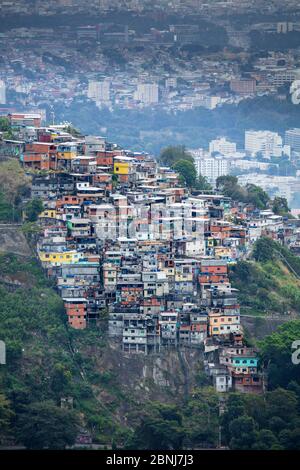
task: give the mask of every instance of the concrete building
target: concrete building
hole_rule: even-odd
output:
[[[227,141],[227,139],[223,137],[215,140],[212,140],[209,145],[209,153],[212,154],[215,152],[219,153],[223,155],[230,155],[236,153],[236,144],[232,142]]]
[[[198,176],[201,175],[207,178],[208,182],[215,185],[216,179],[220,176],[227,175],[229,172],[229,163],[227,159],[222,157],[207,157],[203,158],[195,158],[195,163],[196,169]]]
[[[96,81],[90,80],[88,86],[88,98],[89,98],[100,104],[109,102],[110,98],[110,83],[108,80],[102,81]]]
[[[245,132],[245,149],[247,153],[251,156],[256,156],[256,154],[261,153],[264,158],[279,157],[281,156],[283,151],[282,144],[282,140],[281,136],[277,133],[269,131],[254,131],[250,130]]]
[[[139,101],[146,105],[158,103],[159,99],[158,89],[158,85],[154,83],[141,83],[139,84],[138,84],[136,92],[134,93],[134,97],[135,101]]]
[[[292,128],[294,129],[290,129],[285,132],[285,145],[289,145],[292,151],[299,152],[300,152],[300,128]]]

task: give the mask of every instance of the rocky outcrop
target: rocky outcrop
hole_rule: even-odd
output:
[[[12,253],[21,256],[31,256],[32,254],[30,248],[24,235],[21,231],[21,225],[15,224],[10,225],[8,224],[0,224],[0,253]]]

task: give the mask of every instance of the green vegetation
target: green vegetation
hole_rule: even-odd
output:
[[[184,144],[193,148],[203,147],[207,149],[210,141],[223,135],[236,142],[241,149],[244,144],[244,133],[246,129],[260,130],[258,129],[272,130],[276,129],[281,135],[289,128],[297,127],[300,119],[300,107],[293,105],[289,95],[286,101],[269,96],[262,96],[241,101],[238,105],[224,105],[213,110],[208,110],[202,107],[184,111],[168,112],[161,109],[141,110],[115,109],[111,111],[106,108],[98,109],[94,103],[86,101],[82,103],[82,97],[75,99],[67,109],[62,102],[55,105],[55,114],[58,120],[65,121],[71,121],[85,133],[98,135],[102,133],[103,126],[107,128],[107,138],[113,142],[117,142],[124,147],[139,151],[146,151],[158,156],[162,148],[168,145],[175,146]]]
[[[9,120],[7,117],[0,117],[0,132],[3,132],[3,138],[6,139],[11,139],[14,137]]]
[[[279,327],[276,332],[264,338],[259,344],[262,358],[265,363],[268,364],[268,381],[270,389],[279,386],[288,387],[292,390],[300,390],[300,365],[293,364],[291,358],[293,341],[300,340],[300,320],[296,320],[294,321],[288,322]],[[298,388],[293,385],[288,385],[295,382],[298,383]]]
[[[198,177],[194,163],[194,159],[185,148],[186,147],[180,145],[178,146],[170,146],[163,149],[160,154],[159,159],[160,164],[163,165],[169,166],[179,173],[181,182],[191,189],[206,191],[212,190],[211,186],[207,182],[206,178],[202,176]]]
[[[219,409],[218,404],[218,396],[212,387],[205,387],[195,389],[188,402],[181,405],[167,405],[156,402],[147,404],[141,414],[131,439],[127,443],[126,448],[133,449],[181,449],[184,447],[216,447],[218,442],[218,413]]]
[[[59,408],[54,402],[48,401],[31,404],[26,407],[26,411],[20,415],[16,422],[16,434],[20,441],[29,449],[41,449],[45,448],[56,449],[64,449],[66,445],[73,445],[78,434],[79,422],[78,416],[72,411]]]
[[[32,199],[26,204],[25,209],[25,213],[26,217],[29,222],[36,222],[38,219],[39,214],[43,211],[44,208],[43,203],[40,199],[36,198],[35,198],[33,199]]]
[[[10,421],[12,417],[12,413],[10,409],[10,405],[8,401],[4,396],[3,394],[0,394],[0,444],[6,440],[10,433]]]
[[[0,163],[0,222],[15,222],[21,220],[22,212],[22,201],[24,197],[29,196],[29,179],[25,174],[18,161],[14,159],[10,159]]]
[[[251,47],[252,51],[284,51],[296,48],[299,46],[300,40],[300,32],[296,31],[287,32],[286,34],[268,33],[261,31],[250,31]]]
[[[81,136],[81,132],[71,124],[70,124],[68,125],[67,125],[65,129],[66,131],[67,132],[73,136],[73,137],[78,138]]]
[[[235,450],[261,450],[300,449],[300,386],[293,380],[286,389],[279,387],[263,395],[242,394],[235,392],[223,397],[225,401],[225,410],[223,414],[219,415],[220,396],[210,387],[204,387],[195,389],[187,403],[180,405],[165,405],[157,402],[149,403],[142,412],[134,433],[127,443],[126,448],[131,449],[164,449],[169,450],[186,448],[217,447],[219,443],[219,425],[221,425],[221,444]]]
[[[286,198],[280,197],[275,197],[272,203],[272,209],[275,214],[278,215],[290,217],[290,211]]]
[[[93,441],[133,449],[148,449],[215,448],[218,444],[219,418],[219,397],[212,387],[206,386],[202,376],[198,374],[198,385],[184,403],[175,399],[173,404],[136,400],[118,380],[118,375],[114,366],[104,367],[100,360],[107,349],[105,333],[97,328],[78,331],[69,329],[65,321],[61,299],[53,290],[35,260],[22,260],[12,255],[0,255],[0,338],[7,343],[7,365],[0,368],[0,442],[16,442],[31,448],[49,447],[55,449],[74,442],[79,426],[91,430]],[[262,362],[269,368],[269,383],[271,391],[264,397],[233,393],[229,395],[225,413],[221,416],[222,432],[222,444],[234,449],[294,449],[299,448],[300,398],[299,367],[291,363],[291,342],[300,336],[300,321],[287,323],[261,342]],[[254,248],[264,256],[264,261],[241,264],[238,279],[246,285],[251,284],[256,277],[251,270],[252,266],[266,270],[257,282],[261,283],[267,270],[274,250],[266,249],[265,245]],[[272,260],[276,270],[271,275],[287,276],[285,282],[291,282],[291,276],[280,261]],[[60,407],[61,398],[73,398],[74,407],[71,411]],[[124,424],[119,416],[124,408],[128,422]],[[248,283],[249,271],[244,267],[249,265],[252,278]]]
[[[300,275],[300,259],[292,254],[289,250],[278,243],[268,238],[262,237],[255,243],[252,254],[253,260],[247,261],[241,261],[231,268],[230,279],[233,286],[240,290],[238,295],[241,305],[241,309],[242,313],[258,315],[273,314],[286,314],[291,313],[298,314],[300,307],[300,281],[296,275]]]
[[[63,440],[70,445],[73,441],[78,420],[81,426],[86,427],[92,432],[94,441],[109,444],[113,437],[118,441],[125,432],[115,413],[98,398],[98,394],[110,392],[113,406],[119,406],[121,393],[112,374],[104,377],[96,375],[96,358],[100,357],[106,344],[103,331],[98,330],[72,331],[66,324],[62,300],[54,291],[35,260],[23,260],[13,255],[0,255],[0,339],[6,342],[7,354],[7,364],[0,367],[0,386],[2,394],[0,398],[0,439],[7,441],[8,437],[14,442],[37,447],[41,445],[52,448],[61,447]],[[72,397],[74,402],[74,412],[69,414],[60,408],[61,398]],[[40,430],[30,445],[28,436],[34,433],[34,424]],[[53,417],[46,427],[50,413]],[[95,348],[93,354],[88,351],[91,347]]]
[[[173,166],[174,170],[179,173],[183,183],[184,183],[189,187],[191,188],[195,186],[197,175],[195,167],[193,163],[189,161],[185,160],[178,160]]]
[[[231,394],[227,403],[227,409],[221,420],[225,442],[231,449],[258,449],[262,450],[279,449],[299,450],[300,446],[300,365],[292,364],[292,342],[300,338],[300,320],[294,320],[286,323],[279,327],[276,332],[264,338],[259,344],[262,362],[268,373],[268,385],[269,391],[263,396]]]
[[[188,161],[192,163],[194,162],[194,161],[193,157],[189,154],[184,146],[169,146],[163,149],[161,152],[158,160],[161,165],[171,166],[175,165],[178,161]]]
[[[264,397],[260,396],[234,393],[229,395],[226,411],[221,418],[223,444],[227,445],[230,449],[251,450],[269,450],[292,449],[297,450],[300,446],[300,416],[299,412],[300,396],[300,386],[297,391],[287,390],[280,388],[274,390],[266,393]]]
[[[270,199],[267,193],[258,186],[251,184],[247,184],[245,188],[238,184],[238,178],[235,176],[222,176],[217,178],[216,185],[220,192],[225,195],[232,198],[235,201],[253,204],[255,208],[262,209],[266,209]]]

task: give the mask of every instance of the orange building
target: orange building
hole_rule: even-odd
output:
[[[33,142],[35,143],[29,143],[25,145],[25,150],[23,155],[22,160],[24,167],[33,169],[38,170],[45,170],[49,171],[50,169],[55,170],[57,166],[57,155],[56,146],[50,143]]]
[[[83,298],[76,298],[72,299],[67,299],[64,304],[68,318],[68,322],[70,326],[76,329],[82,329],[86,328],[87,320],[86,322],[87,314],[87,300]]]
[[[228,267],[227,262],[223,260],[218,260],[213,259],[209,260],[202,260],[201,265],[200,272],[198,278],[200,284],[212,284],[227,283],[229,282],[228,273]]]

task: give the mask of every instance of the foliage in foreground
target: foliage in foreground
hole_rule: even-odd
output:
[[[240,261],[230,269],[230,279],[233,286],[239,290],[238,296],[240,301],[243,313],[256,314],[285,314],[292,313],[297,314],[300,310],[300,281],[295,274],[300,275],[300,259],[291,253],[289,250],[278,243],[268,238],[263,237],[255,243],[252,256],[254,260],[246,261]]]

